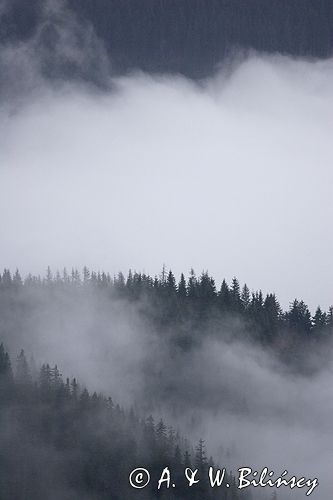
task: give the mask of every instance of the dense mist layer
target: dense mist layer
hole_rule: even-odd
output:
[[[68,85],[57,90],[42,86],[39,93],[17,108],[1,109],[0,157],[2,194],[0,202],[2,231],[0,236],[2,265],[13,270],[19,265],[21,271],[43,273],[50,263],[54,269],[72,266],[102,268],[115,272],[132,268],[158,274],[163,262],[177,273],[191,266],[198,271],[207,268],[219,279],[236,275],[256,288],[273,289],[286,307],[294,297],[302,297],[313,309],[320,303],[326,310],[332,301],[332,271],[331,260],[333,241],[331,231],[332,148],[331,137],[333,96],[332,94],[332,62],[316,63],[255,56],[198,86],[182,78],[153,78],[143,74],[112,81],[114,92],[99,94]]]

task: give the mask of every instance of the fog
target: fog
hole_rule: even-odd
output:
[[[332,460],[332,415],[333,407],[331,395],[333,379],[332,361],[322,370],[320,358],[316,374],[306,376],[291,372],[272,355],[254,343],[231,339],[230,330],[242,327],[237,323],[222,327],[218,337],[211,332],[209,322],[200,334],[200,341],[189,350],[180,349],[172,340],[177,331],[159,332],[141,311],[149,311],[150,303],[145,301],[130,303],[126,300],[111,299],[93,290],[81,290],[63,291],[59,289],[46,291],[23,290],[19,300],[22,308],[8,310],[2,317],[1,329],[8,334],[3,338],[14,356],[23,347],[28,355],[33,354],[38,365],[42,362],[58,363],[64,376],[77,376],[80,384],[112,396],[115,401],[128,407],[133,406],[142,416],[152,413],[157,421],[161,416],[195,444],[201,436],[205,439],[208,451],[219,465],[236,471],[239,467],[248,466],[260,471],[266,466],[278,476],[286,469],[292,474],[311,478],[318,477],[320,485],[311,496],[320,500],[329,498]],[[304,498],[305,491],[298,492],[292,491],[290,498]],[[289,491],[282,488],[279,495],[282,500],[288,498]],[[269,493],[266,489],[255,495],[264,494],[265,499]]]
[[[130,268],[157,274],[164,263],[178,273],[193,267],[199,272],[207,268],[219,280],[236,275],[251,288],[276,292],[285,307],[295,297],[302,297],[313,310],[319,303],[326,309],[332,302],[332,271],[331,260],[333,239],[331,230],[332,204],[331,198],[333,149],[331,140],[333,95],[332,87],[333,61],[317,62],[294,61],[286,58],[254,55],[231,65],[215,77],[196,85],[180,77],[151,77],[140,73],[111,81],[112,91],[106,93],[73,84],[52,86],[42,83],[24,98],[3,102],[1,114],[0,163],[2,196],[0,201],[1,229],[0,241],[2,266],[27,272],[43,273],[49,264],[54,269],[88,266],[114,272]]]
[[[212,78],[194,83],[180,76],[151,76],[139,73],[111,79],[102,48],[89,30],[83,35],[79,25],[69,40],[66,23],[70,21],[48,3],[48,15],[58,16],[58,58],[65,56],[80,68],[83,55],[89,53],[86,71],[89,75],[99,53],[96,74],[105,87],[47,80],[41,69],[50,53],[41,53],[35,59],[45,24],[29,44],[5,47],[0,53],[1,66],[6,69],[1,80],[0,137],[0,265],[14,271],[18,266],[22,274],[44,273],[48,265],[55,269],[87,266],[115,273],[131,268],[157,275],[164,263],[177,274],[190,269],[209,270],[219,281],[236,275],[253,289],[276,292],[284,308],[296,297],[304,299],[312,310],[319,304],[325,308],[332,304],[332,189],[333,61],[316,62],[254,54],[231,61]],[[278,475],[287,468],[291,473],[319,477],[321,486],[311,496],[319,500],[329,499],[332,458],[332,364],[309,378],[289,373],[270,354],[245,343],[216,340],[204,331],[205,341],[187,354],[174,350],[139,314],[140,306],[119,301],[105,302],[104,298],[93,295],[79,298],[59,295],[55,300],[32,297],[39,305],[15,336],[5,338],[13,354],[22,346],[40,362],[58,363],[65,376],[76,376],[92,390],[103,390],[125,405],[135,405],[138,410],[164,417],[192,439],[206,438],[208,449],[219,461],[235,468],[245,465],[272,468]]]

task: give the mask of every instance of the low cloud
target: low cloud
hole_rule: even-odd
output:
[[[0,50],[1,81],[0,138],[0,242],[2,267],[43,274],[48,265],[55,269],[87,266],[114,272],[131,268],[155,274],[164,262],[178,274],[193,267],[199,272],[207,267],[219,282],[236,274],[251,287],[276,292],[284,307],[295,297],[303,298],[313,309],[320,303],[326,309],[332,302],[332,172],[333,60],[317,62],[253,54],[237,62],[226,64],[216,76],[196,84],[180,76],[153,76],[137,73],[121,78],[110,78],[110,66],[103,46],[88,25],[84,28],[74,16],[68,16],[60,2],[47,2],[41,23],[33,37],[26,43],[9,43]],[[319,476],[321,485],[312,498],[328,499],[330,489],[332,414],[332,363],[311,378],[283,372],[283,368],[265,352],[248,345],[210,338],[188,353],[172,352],[159,333],[143,320],[136,306],[89,295],[79,300],[62,294],[54,298],[30,296],[40,306],[9,336],[11,319],[1,319],[12,354],[23,347],[40,361],[58,363],[65,375],[77,376],[93,390],[104,390],[126,405],[135,404],[139,409],[164,416],[194,440],[202,436],[221,464],[275,467],[278,474],[286,468],[291,472]]]
[[[225,276],[229,281],[235,273],[252,287],[276,292],[285,307],[294,297],[302,297],[314,309],[319,303],[326,308],[332,303],[332,268],[330,264],[333,241],[330,230],[333,149],[331,143],[333,95],[332,90],[332,61],[310,62],[255,55],[199,85],[180,77],[151,77],[141,74],[111,80],[112,92],[99,92],[73,83],[50,88],[42,79],[37,91],[19,107],[3,107],[1,114],[0,164],[2,192],[0,204],[2,265],[14,269],[18,266],[24,272],[43,272],[49,264],[55,269],[83,265],[115,272],[133,267],[153,274],[158,272],[164,262],[178,274],[192,266],[199,272],[206,267],[219,281]],[[17,62],[17,71],[24,69],[28,49],[25,45]]]

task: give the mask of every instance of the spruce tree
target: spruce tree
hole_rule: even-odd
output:
[[[22,349],[17,357],[16,362],[16,374],[15,372],[16,380],[21,384],[29,384],[31,381],[31,375],[28,363],[26,359],[25,353],[23,349]]]
[[[177,290],[178,292],[178,296],[181,298],[185,298],[187,294],[187,292],[186,281],[183,273],[181,273],[181,275]]]

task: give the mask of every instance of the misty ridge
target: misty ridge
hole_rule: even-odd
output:
[[[270,58],[255,54],[245,60],[232,64],[216,76],[198,84],[179,76],[169,77],[134,74],[129,77],[110,79],[112,90],[103,92],[67,82],[55,87],[46,82],[35,67],[38,84],[24,75],[13,82],[31,83],[34,90],[4,101],[0,112],[1,213],[7,215],[2,222],[2,244],[3,267],[14,269],[18,264],[23,273],[41,273],[51,262],[53,268],[85,266],[109,269],[113,272],[131,267],[157,273],[165,260],[178,275],[190,265],[197,269],[206,269],[205,252],[209,253],[210,268],[221,283],[224,269],[229,283],[235,272],[256,289],[270,290],[273,284],[285,309],[294,297],[302,297],[314,312],[319,302],[327,311],[332,301],[330,257],[333,249],[330,229],[332,168],[331,123],[333,105],[332,84],[332,61],[296,61],[278,56]],[[19,66],[24,72],[29,58],[25,52]],[[8,84],[9,94],[16,87]]]
[[[320,447],[322,460],[316,470],[322,488],[312,496],[319,498],[328,486],[325,474],[330,466],[329,453],[326,441],[332,430],[329,392],[332,380],[332,308],[325,314],[319,307],[312,316],[304,302],[295,299],[287,312],[283,311],[274,294],[251,293],[245,284],[242,288],[235,277],[229,286],[224,280],[218,290],[212,277],[203,272],[198,278],[192,270],[187,280],[182,274],[177,284],[173,273],[163,270],[160,276],[153,278],[145,274],[130,272],[126,278],[121,273],[112,279],[109,274],[91,272],[85,267],[82,274],[75,270],[53,275],[50,268],[44,278],[29,275],[23,281],[18,271],[12,275],[5,269],[0,282],[1,320],[0,337],[11,353],[19,353],[23,347],[27,361],[33,355],[29,370],[42,385],[42,373],[50,369],[49,382],[52,391],[53,369],[69,374],[67,393],[72,395],[77,380],[95,394],[92,400],[105,401],[97,393],[111,394],[113,399],[131,410],[136,423],[134,428],[146,433],[140,419],[152,415],[157,427],[162,418],[194,443],[204,437],[208,449],[218,463],[235,470],[244,463],[254,464],[259,468],[269,464],[273,471],[288,469],[294,473],[311,474],[311,460],[298,449],[316,450]],[[175,453],[175,446],[179,446],[177,454],[195,462],[196,452],[185,438],[178,437],[172,447],[152,459],[156,468]],[[131,460],[123,459],[126,472],[137,463],[131,449]],[[123,431],[129,439],[134,439],[133,428],[129,431],[125,425]],[[62,486],[68,481],[58,469],[51,474],[60,475]],[[78,389],[81,408],[88,392],[81,394]],[[256,443],[258,436],[266,436],[259,449]],[[284,491],[278,498],[289,498]],[[119,414],[115,421],[125,418]],[[148,460],[143,450],[142,459]],[[61,451],[66,459],[66,449]],[[125,411],[118,407],[117,413]]]
[[[0,484],[2,498],[55,498],[74,499],[78,497],[87,499],[102,498],[122,498],[131,496],[128,480],[131,470],[139,464],[149,467],[152,477],[156,482],[166,462],[174,468],[174,476],[177,480],[177,495],[168,494],[167,498],[199,498],[208,488],[208,481],[202,481],[201,485],[193,488],[188,496],[184,479],[180,468],[193,467],[203,476],[206,471],[214,467],[213,458],[207,459],[204,443],[201,439],[195,449],[171,427],[167,427],[161,418],[156,425],[152,416],[145,419],[139,417],[133,409],[126,411],[111,399],[95,392],[91,396],[86,388],[82,388],[75,378],[64,381],[57,365],[43,364],[38,372],[33,360],[28,363],[23,349],[16,359],[15,376],[13,372],[10,357],[0,343],[0,457],[1,461]],[[223,498],[238,498],[235,477],[230,473],[224,473],[229,485]],[[157,498],[153,488],[148,488],[139,498]],[[208,498],[217,498],[213,493],[208,493]],[[241,498],[251,498],[245,493]],[[161,492],[158,496],[164,498],[165,494]]]
[[[55,79],[89,81],[102,87],[107,85],[107,75],[117,76],[140,70],[148,73],[179,74],[192,78],[202,78],[212,74],[237,51],[246,52],[250,50],[306,58],[327,58],[332,55],[333,43],[333,4],[331,0],[296,0],[292,1],[238,0],[144,0],[139,3],[135,0],[30,0],[2,0],[0,11],[0,40],[7,51],[1,62],[8,72],[8,58],[16,57],[18,61],[12,76],[21,74],[22,52],[30,56],[29,72],[33,74],[31,64],[38,66],[42,74],[51,81]],[[4,74],[2,78],[2,87],[8,76]]]
[[[0,500],[56,500],[153,499],[286,500],[305,497],[305,491],[237,490],[235,473],[241,465],[317,478],[321,484],[310,497],[321,500],[332,497],[332,356],[333,238],[332,228],[333,4],[332,0],[166,0],[0,0],[0,267],[5,270],[0,275]],[[187,465],[205,471],[212,464],[227,468],[230,490],[212,491],[203,483],[191,491],[177,474]],[[133,490],[128,483],[130,469],[146,465],[155,480],[166,465],[176,471],[177,491]],[[130,267],[143,272],[117,273]],[[169,264],[160,272],[161,261]]]

